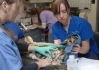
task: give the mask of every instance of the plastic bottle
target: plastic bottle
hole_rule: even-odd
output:
[[[74,55],[69,55],[69,59],[67,61],[67,70],[77,70],[77,59],[75,59]]]

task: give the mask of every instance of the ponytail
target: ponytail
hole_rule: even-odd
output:
[[[14,41],[14,34],[4,26],[2,25],[1,28],[11,37]]]

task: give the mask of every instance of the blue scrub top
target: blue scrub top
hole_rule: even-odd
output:
[[[15,22],[7,22],[3,25],[10,30],[11,32],[12,30],[12,32],[15,36],[15,40],[13,41],[17,42],[19,38],[20,39],[24,37],[24,33],[23,32]]]
[[[79,56],[88,57],[89,57],[95,53],[98,54],[99,52],[98,48],[97,47],[96,43],[93,37],[93,31],[91,26],[89,22],[82,18],[75,16],[71,16],[71,18],[70,23],[68,28],[68,32],[67,32],[59,21],[54,24],[52,28],[52,32],[54,39],[54,40],[58,40],[59,39],[63,42],[66,38],[68,35],[75,34],[79,34],[80,38],[81,36],[81,41],[84,41],[89,39],[90,41],[90,50],[87,54],[83,55],[82,54],[78,54]]]
[[[15,43],[7,33],[1,28],[0,29],[0,70],[20,70],[22,66],[22,62],[19,51]]]

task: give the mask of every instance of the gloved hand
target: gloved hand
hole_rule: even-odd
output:
[[[64,49],[67,47],[64,45],[62,45],[61,48]]]
[[[52,54],[50,50],[57,50],[59,49],[55,46],[47,46],[41,47],[35,46],[34,49],[34,51],[39,53],[47,57],[47,58],[51,58],[49,57],[52,56]],[[49,56],[49,55],[50,55],[51,56]]]
[[[63,49],[67,48],[66,47],[66,41],[60,43],[61,46],[59,46]]]
[[[57,47],[60,48],[65,49],[67,47],[64,45],[59,46]]]

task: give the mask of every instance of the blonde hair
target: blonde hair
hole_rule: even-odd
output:
[[[8,29],[4,26],[2,24],[1,28],[14,40],[15,38],[14,34]]]

